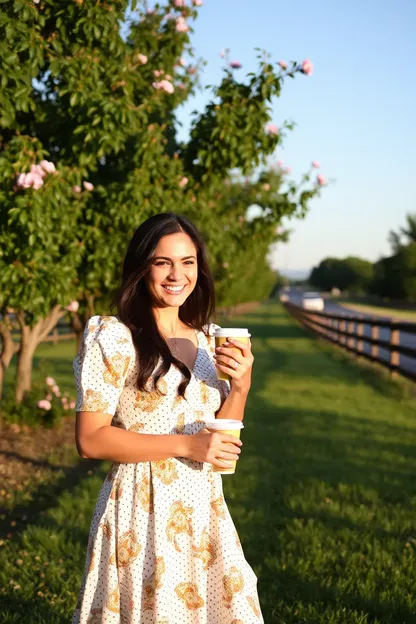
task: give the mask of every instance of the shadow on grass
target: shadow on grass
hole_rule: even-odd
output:
[[[23,624],[27,623],[40,624],[62,624],[68,622],[67,617],[58,608],[51,605],[49,601],[38,597],[28,600],[21,597],[14,597],[11,593],[4,596],[0,596],[0,615],[2,624]]]
[[[50,508],[55,506],[58,498],[64,491],[69,492],[75,489],[78,484],[85,478],[90,471],[96,471],[102,464],[101,460],[82,459],[75,466],[62,468],[63,475],[57,478],[53,483],[41,483],[32,493],[32,499],[28,504],[22,503],[15,506],[12,511],[6,510],[0,515],[0,538],[4,539],[9,533],[23,532],[27,525],[40,523],[44,512]],[[11,522],[14,522],[13,531],[11,528]]]

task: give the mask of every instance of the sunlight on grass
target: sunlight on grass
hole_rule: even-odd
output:
[[[340,299],[339,304],[343,307],[356,312],[376,316],[389,317],[411,322],[416,322],[416,311],[377,306],[372,306],[364,304],[352,303],[344,302]]]
[[[235,475],[223,478],[226,497],[248,559],[259,578],[259,591],[266,624],[410,624],[416,621],[416,596],[414,592],[416,531],[416,483],[414,477],[416,449],[413,443],[416,426],[414,402],[387,380],[371,383],[372,376],[322,343],[310,338],[277,304],[266,306],[226,324],[250,327],[256,366],[246,414],[243,453]],[[30,519],[29,525],[16,541],[4,540],[1,550],[0,593],[5,624],[24,621],[30,624],[69,624],[81,580],[90,518],[105,471],[103,466],[90,475],[67,486],[49,508]]]

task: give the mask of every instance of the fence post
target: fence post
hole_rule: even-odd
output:
[[[378,359],[379,352],[379,348],[378,344],[371,344],[371,359],[377,361]],[[371,336],[372,340],[379,340],[379,327],[380,326],[371,324]],[[372,323],[375,320],[373,319],[369,321]]]
[[[355,338],[354,331],[354,325],[355,325],[354,321],[348,321],[347,324],[348,337],[347,338],[347,346],[352,350],[354,350],[354,336]]]
[[[393,348],[400,344],[400,330],[394,327],[394,321],[392,321],[390,328],[390,375],[394,378],[397,374],[397,369],[399,365],[400,361],[400,355],[398,350]]]
[[[361,355],[363,352],[363,342],[362,338],[364,333],[364,323],[360,321],[360,322],[357,323],[357,356]],[[364,317],[359,317],[362,318]]]
[[[344,332],[346,328],[346,321],[343,319],[339,321],[339,330],[342,332]],[[346,336],[342,334],[340,334],[339,337],[339,343],[345,345],[346,343]]]

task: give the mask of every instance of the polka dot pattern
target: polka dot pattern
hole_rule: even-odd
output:
[[[257,578],[246,560],[223,495],[221,476],[213,472],[211,465],[182,458],[169,458],[161,461],[113,464],[101,488],[91,523],[84,573],[72,624],[234,624],[263,623],[256,590]],[[149,393],[140,393],[135,386],[137,375],[137,358],[130,331],[116,317],[92,316],[85,329],[84,343],[74,362],[78,411],[100,411],[113,414],[112,426],[149,434],[193,435],[202,429],[204,420],[213,420],[230,390],[229,382],[218,380],[213,357],[215,323],[196,333],[198,342],[197,358],[183,399],[177,393],[182,373],[173,365],[159,382],[159,392],[154,390],[149,379]]]

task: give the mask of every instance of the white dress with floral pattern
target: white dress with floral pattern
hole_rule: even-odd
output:
[[[263,622],[257,595],[257,578],[244,556],[238,536],[223,496],[221,476],[213,472],[211,464],[192,461],[185,458],[170,458],[161,461],[113,464],[101,488],[91,523],[85,569],[72,624],[257,624]],[[77,410],[114,414],[112,425],[134,432],[152,434],[193,435],[202,429],[204,420],[213,419],[229,391],[229,383],[218,380],[213,358],[214,348],[213,332],[217,325],[211,324],[206,331],[197,332],[198,352],[185,400],[176,391],[183,376],[173,364],[167,374],[158,381],[159,391],[141,392],[136,389],[137,367],[136,354],[129,329],[114,316],[92,316],[85,329],[84,343],[74,362],[77,391]]]

